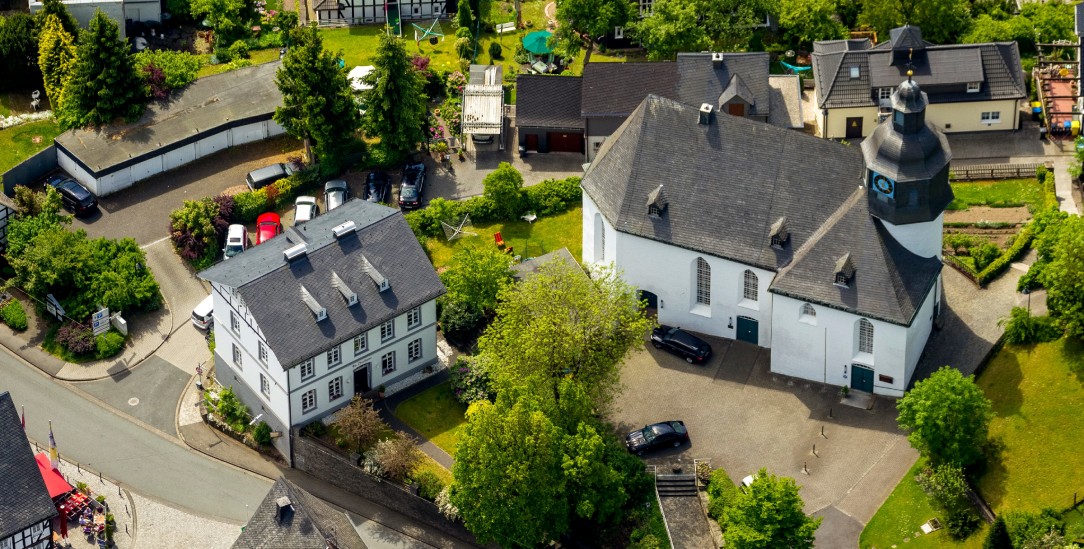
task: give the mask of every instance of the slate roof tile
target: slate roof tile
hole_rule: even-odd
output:
[[[634,110],[648,94],[654,94],[669,98],[676,98],[677,64],[668,62],[652,62],[648,63],[589,63],[585,65],[582,80],[581,110],[583,116],[626,116]]]
[[[344,511],[334,508],[283,477],[279,477],[233,544],[233,549],[327,549],[329,540],[334,542],[333,546],[339,549],[367,549],[365,544]],[[290,500],[292,509],[284,515],[284,519],[280,522],[277,515],[279,509],[275,501],[284,496]]]
[[[581,112],[582,77],[520,74],[517,78],[517,91],[516,127],[532,127],[572,129],[583,129],[585,124]]]
[[[10,394],[6,391],[0,394],[0,447],[3,451],[0,461],[0,523],[0,540],[4,540],[32,525],[58,515],[45,484]]]

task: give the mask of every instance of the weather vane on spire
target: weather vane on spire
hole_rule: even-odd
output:
[[[908,81],[909,83],[914,72],[913,57],[913,48],[909,48],[908,59],[908,69],[907,71]]]

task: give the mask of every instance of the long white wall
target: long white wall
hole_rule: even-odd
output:
[[[643,291],[654,293],[658,298],[658,319],[660,323],[679,326],[692,331],[710,335],[731,338],[736,337],[737,317],[742,316],[758,321],[758,345],[772,348],[772,319],[773,297],[768,291],[774,272],[695,252],[671,245],[616,231],[600,212],[586,192],[583,197],[583,263],[615,263],[625,281]],[[710,288],[710,305],[696,303],[697,257],[707,261],[711,269]],[[758,278],[757,300],[743,299],[745,270],[751,270]],[[597,238],[599,228],[605,234],[605,238]],[[604,240],[605,254],[598,253]]]
[[[200,140],[145,160],[136,164],[97,178],[79,166],[76,161],[58,148],[58,162],[61,167],[98,196],[105,196],[129,187],[142,180],[183,165],[223,149],[264,139],[285,133],[284,129],[274,120],[266,120],[217,132],[207,136]]]

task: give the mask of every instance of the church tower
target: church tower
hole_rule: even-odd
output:
[[[866,165],[865,181],[870,214],[881,220],[895,239],[912,252],[922,257],[941,256],[942,245],[943,211],[954,198],[948,179],[951,154],[946,137],[925,121],[925,112],[928,102],[927,96],[911,78],[908,70],[908,77],[891,96],[892,117],[879,125],[861,145]]]

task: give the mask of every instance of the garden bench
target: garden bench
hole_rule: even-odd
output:
[[[495,30],[497,34],[503,34],[507,32],[513,32],[516,30],[516,26],[515,22],[508,22],[495,25]]]

